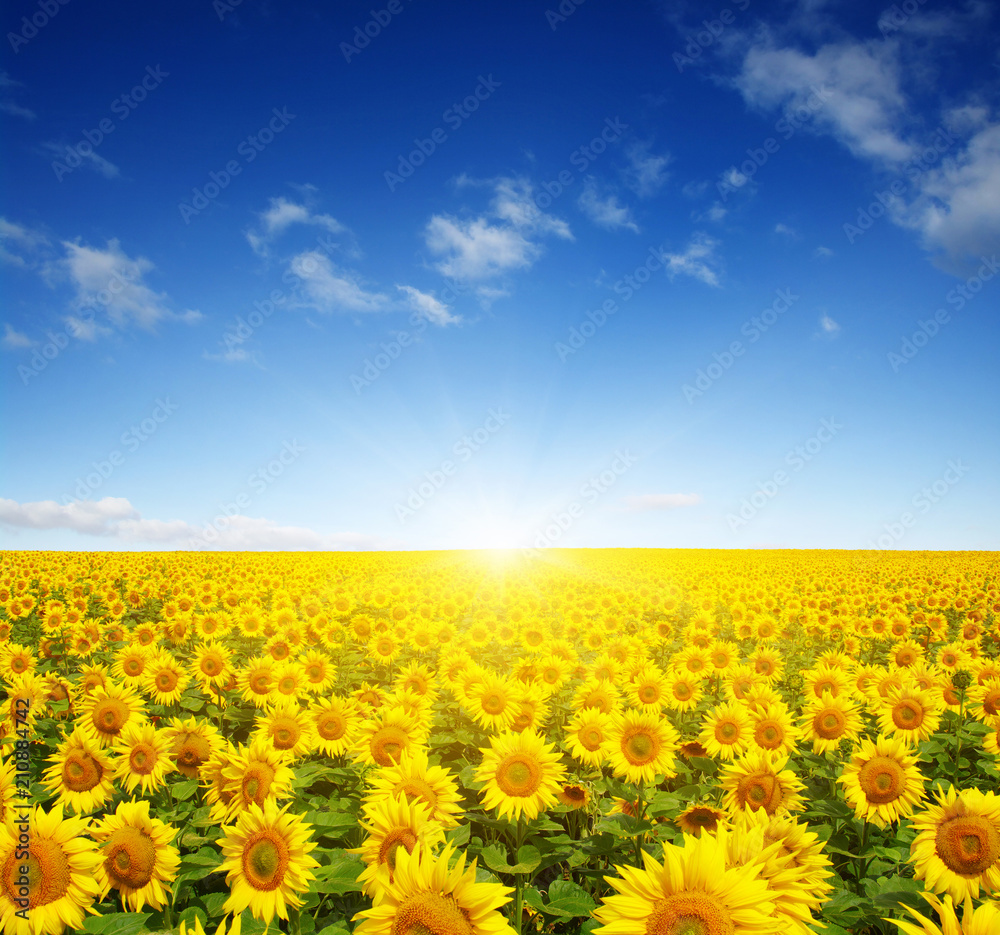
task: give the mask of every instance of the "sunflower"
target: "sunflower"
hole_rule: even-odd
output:
[[[576,691],[573,701],[573,705],[577,710],[590,709],[595,709],[605,714],[609,714],[618,709],[620,702],[620,696],[618,691],[612,683],[591,678],[588,678]]]
[[[743,705],[737,702],[729,702],[715,706],[706,716],[698,738],[711,756],[731,760],[745,752],[753,738],[753,727],[752,722]]]
[[[88,814],[100,807],[114,795],[113,779],[117,768],[114,762],[102,749],[99,743],[88,736],[78,727],[58,748],[48,761],[51,765],[45,771],[42,782],[49,791],[58,794],[58,803],[69,807],[77,814]]]
[[[794,749],[801,735],[785,705],[779,701],[769,703],[752,711],[753,729],[752,742],[758,749],[778,754],[788,754]]]
[[[313,723],[308,711],[294,702],[284,701],[267,708],[257,715],[253,737],[263,741],[293,760],[306,755],[315,748],[315,736],[313,730]]]
[[[805,693],[807,697],[821,698],[826,691],[836,698],[849,691],[851,686],[851,678],[842,668],[830,666],[819,666],[803,674],[805,681]]]
[[[336,676],[336,668],[332,661],[323,653],[314,649],[306,652],[300,656],[298,660],[304,679],[304,690],[310,694],[319,694],[327,690],[334,683]]]
[[[102,859],[96,845],[87,835],[88,819],[79,817],[64,819],[62,806],[57,804],[47,813],[37,806],[0,826],[0,922],[6,935],[59,935],[67,928],[81,929],[88,910],[99,893],[100,888],[94,874]],[[27,856],[21,839],[24,834],[28,835]],[[25,877],[29,880],[25,886],[16,882]]]
[[[130,724],[141,724],[146,722],[145,706],[136,692],[124,686],[109,684],[107,688],[94,690],[80,702],[80,727],[87,736],[95,740],[103,747],[108,747],[115,743],[124,728]]]
[[[357,730],[361,722],[361,716],[353,701],[333,696],[315,701],[307,711],[311,720],[317,748],[324,754],[331,757],[344,754],[354,741]]]
[[[879,726],[882,733],[897,736],[912,744],[927,739],[936,731],[941,719],[941,709],[931,692],[921,690],[910,684],[905,684],[901,688],[890,690],[878,715]]]
[[[220,771],[222,783],[218,800],[213,807],[211,817],[216,820],[232,820],[254,804],[261,807],[268,803],[291,797],[294,774],[287,764],[287,758],[264,741],[256,740],[246,747],[237,747]]]
[[[668,721],[651,712],[629,711],[613,717],[609,731],[608,758],[616,776],[623,777],[633,783],[652,783],[657,775],[676,776],[676,763],[674,755],[679,739],[677,732]]]
[[[804,803],[801,794],[805,788],[790,769],[785,769],[788,759],[787,755],[775,754],[765,750],[751,750],[737,761],[726,766],[721,783],[726,792],[724,804],[731,814],[737,814],[748,808],[755,811],[761,808],[768,816],[802,808]]]
[[[937,802],[912,818],[912,827],[919,832],[911,845],[910,861],[914,864],[914,876],[923,881],[926,888],[937,893],[947,892],[956,900],[979,897],[980,888],[994,894],[1000,891],[1000,798],[991,792],[984,793],[975,788],[960,791],[950,788],[936,795]]]
[[[351,696],[362,708],[366,713],[370,713],[382,707],[387,702],[387,693],[377,686],[373,686],[364,680],[359,688],[351,692]]]
[[[858,707],[845,695],[835,697],[825,692],[822,698],[813,700],[803,707],[803,738],[812,742],[813,753],[821,755],[837,748],[842,739],[856,741],[864,725]]]
[[[983,748],[988,752],[997,757],[1000,757],[1000,716],[990,718],[987,722],[989,732],[983,740]]]
[[[114,751],[118,756],[116,777],[124,781],[125,788],[131,793],[140,785],[143,794],[148,794],[164,784],[165,774],[176,769],[170,758],[171,742],[164,731],[158,731],[149,723],[141,725],[127,725],[120,735]]]
[[[428,731],[425,721],[410,716],[399,706],[380,711],[359,726],[357,738],[350,749],[355,762],[385,766],[397,763],[403,754],[426,743]]]
[[[526,730],[532,730],[543,733],[545,722],[549,715],[549,706],[545,699],[546,695],[542,688],[537,684],[523,685],[516,705],[517,714],[510,729],[519,732]]]
[[[148,801],[119,802],[114,815],[107,815],[91,824],[90,834],[101,846],[102,861],[96,868],[96,878],[100,886],[102,900],[113,887],[118,891],[127,910],[138,912],[147,904],[158,911],[170,900],[170,889],[166,886],[176,878],[180,862],[179,851],[171,844],[177,831],[158,819],[150,817]]]
[[[221,644],[213,642],[204,642],[195,649],[193,660],[190,665],[190,670],[194,677],[204,686],[210,686],[221,687],[226,683],[232,671],[229,664],[230,652]]]
[[[565,783],[556,794],[558,801],[562,804],[573,810],[585,808],[589,805],[591,798],[590,790],[584,785],[577,783]]]
[[[456,827],[463,813],[458,785],[448,768],[438,765],[430,766],[425,750],[418,749],[403,755],[398,763],[378,770],[368,777],[372,787],[366,799],[366,803],[403,793],[410,801],[420,801],[428,806],[432,818],[446,828]]]
[[[151,657],[149,650],[139,645],[131,645],[123,648],[115,654],[115,661],[112,667],[112,672],[115,677],[130,688],[138,687]]]
[[[248,907],[254,917],[269,924],[276,914],[283,919],[288,919],[287,908],[299,908],[304,901],[299,894],[307,891],[315,877],[311,870],[319,864],[309,855],[316,845],[308,840],[313,828],[300,817],[279,809],[273,801],[267,801],[262,808],[254,802],[240,814],[235,825],[223,827],[223,837],[220,844],[224,859],[218,870],[227,872],[226,881],[230,888],[230,895],[223,907],[223,911],[238,914]]]
[[[728,818],[725,812],[711,805],[698,803],[688,806],[674,821],[685,835],[700,836],[705,830],[714,835],[720,828],[726,825]]]
[[[29,647],[14,643],[8,643],[0,648],[0,678],[5,679],[20,676],[33,672],[37,663],[35,656]]]
[[[201,767],[217,752],[223,748],[224,742],[218,730],[207,722],[190,717],[186,719],[173,718],[168,726],[161,731],[170,745],[170,756],[178,771],[188,778],[198,778]]]
[[[566,727],[565,739],[568,744],[570,756],[588,766],[600,768],[607,758],[611,740],[612,717],[597,710],[588,708],[576,713]]]
[[[972,686],[967,692],[967,710],[978,720],[989,723],[990,719],[1000,714],[1000,677],[993,677],[980,684]]]
[[[497,910],[510,901],[510,888],[494,882],[477,882],[476,860],[467,866],[465,853],[456,854],[454,846],[448,842],[438,856],[421,847],[412,853],[398,847],[393,881],[386,885],[373,906],[356,914],[352,921],[363,920],[354,930],[357,935],[495,935],[514,935],[504,915]]]
[[[917,922],[884,919],[895,925],[906,935],[995,935],[1000,929],[1000,905],[993,903],[986,903],[976,908],[968,901],[964,904],[962,920],[960,925],[951,895],[946,895],[942,901],[932,894],[924,892],[920,894],[939,915],[940,927],[920,913],[908,906],[903,906]]]
[[[481,794],[484,806],[489,809],[496,808],[500,814],[511,819],[519,819],[522,814],[531,819],[556,802],[556,794],[564,778],[565,771],[553,744],[546,744],[542,735],[527,731],[520,733],[510,732],[491,738],[491,748],[482,750],[483,758],[474,778],[487,785]]]
[[[272,696],[272,702],[288,703],[297,701],[299,696],[306,693],[304,669],[297,660],[289,660],[284,662],[277,663],[274,668],[274,688]]]
[[[237,685],[243,699],[249,701],[257,707],[265,707],[274,697],[275,663],[271,658],[254,658],[249,660],[237,674]]]
[[[670,682],[656,666],[647,665],[636,674],[626,691],[628,703],[633,707],[643,711],[659,714],[664,706],[670,703]]]
[[[668,675],[668,689],[665,701],[666,705],[675,711],[686,711],[694,709],[701,700],[703,693],[700,679],[690,673],[673,670]]]
[[[141,683],[141,690],[156,704],[169,705],[178,702],[190,681],[190,676],[182,665],[168,652],[163,652],[150,659],[144,672]]]
[[[774,916],[775,895],[759,875],[759,864],[751,863],[738,867],[727,867],[728,843],[725,828],[716,834],[685,838],[682,848],[665,842],[663,865],[643,851],[643,869],[616,865],[620,878],[604,877],[618,894],[604,897],[593,915],[602,925],[593,931],[605,935],[660,935],[768,935],[778,930]]]
[[[502,732],[511,728],[518,713],[518,699],[521,691],[509,680],[488,671],[477,684],[465,694],[463,701],[470,710],[471,717],[487,731]]]
[[[396,864],[396,855],[401,847],[411,854],[418,845],[433,850],[444,841],[444,831],[440,823],[432,819],[429,807],[423,801],[411,801],[401,793],[393,797],[384,797],[365,805],[363,812],[364,818],[358,825],[367,834],[363,845],[348,852],[360,855],[367,866],[358,879],[367,895],[374,896],[383,889],[386,883],[391,883]]]
[[[879,736],[874,743],[867,739],[862,739],[860,748],[856,748],[838,780],[843,786],[848,803],[854,807],[857,817],[883,827],[901,818],[908,818],[924,796],[924,781],[917,765],[917,758],[902,739]]]

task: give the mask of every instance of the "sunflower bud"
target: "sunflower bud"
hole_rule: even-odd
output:
[[[854,747],[853,741],[845,737],[840,740],[838,746],[838,751],[843,759],[847,759],[851,757],[853,753]]]
[[[952,678],[952,685],[957,689],[961,691],[966,689],[971,685],[972,677],[970,673],[963,670],[955,673]]]

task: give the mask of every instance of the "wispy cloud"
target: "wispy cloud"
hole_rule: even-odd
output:
[[[13,349],[22,349],[34,346],[37,343],[31,339],[25,334],[14,329],[9,323],[5,323],[5,332],[2,340],[3,346]]]
[[[411,286],[405,285],[397,285],[397,289],[404,293],[411,308],[423,316],[427,321],[440,326],[461,322],[461,316],[453,315],[449,306],[443,303],[432,294],[423,292]]]
[[[628,229],[638,234],[639,228],[632,217],[630,208],[620,203],[615,193],[610,193],[603,197],[598,193],[598,187],[595,179],[588,177],[577,203],[579,208],[593,223],[608,230]]]
[[[840,324],[834,320],[827,314],[823,314],[820,319],[819,322],[823,332],[828,336],[834,336],[840,332],[841,328]]]
[[[346,311],[351,312],[375,312],[384,310],[390,302],[385,294],[371,291],[365,287],[359,275],[351,271],[337,268],[326,254],[314,250],[301,253],[294,257],[290,264],[291,271],[302,280],[303,304],[322,312]]]
[[[349,233],[348,228],[330,215],[313,213],[307,204],[290,201],[283,197],[271,198],[269,207],[258,215],[259,222],[256,228],[246,231],[246,237],[253,250],[264,257],[268,254],[271,243],[290,227],[297,224],[316,226],[335,234]]]
[[[96,152],[89,146],[85,149],[80,146],[74,147],[64,144],[52,142],[46,142],[41,145],[41,153],[46,158],[72,166],[79,165],[88,168],[109,179],[120,177],[120,170],[117,166]]]
[[[0,112],[29,120],[35,120],[37,116],[33,111],[16,103],[12,98],[13,89],[24,87],[23,83],[10,78],[7,72],[0,70]]]
[[[681,253],[668,253],[664,254],[667,271],[671,278],[678,274],[689,275],[715,288],[720,285],[716,268],[720,265],[715,251],[720,242],[702,232],[697,232],[692,238],[686,249]]]
[[[639,197],[646,198],[655,195],[665,184],[668,178],[667,167],[672,159],[669,153],[657,154],[650,152],[650,143],[634,143],[628,151],[629,164],[625,172],[625,182]]]

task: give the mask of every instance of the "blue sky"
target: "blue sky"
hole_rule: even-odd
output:
[[[81,4],[8,3],[0,80],[4,180],[0,240],[5,454],[0,487],[0,545],[14,549],[427,549],[516,546],[993,549],[1000,547],[996,256],[1000,254],[1000,76],[991,3],[759,3],[459,2],[225,3]]]

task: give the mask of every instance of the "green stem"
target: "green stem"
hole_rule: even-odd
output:
[[[523,895],[525,883],[525,875],[518,872],[515,876],[514,925],[517,935],[521,935],[522,931],[523,903]],[[519,860],[517,855],[523,845],[526,834],[526,828],[523,813],[518,818],[515,835],[516,846],[515,851],[515,861]]]
[[[960,691],[960,709],[956,726],[956,751],[953,783],[957,790],[959,787],[959,765],[961,756],[963,739],[962,736],[962,728],[964,725],[964,706],[965,690],[963,687]]]

